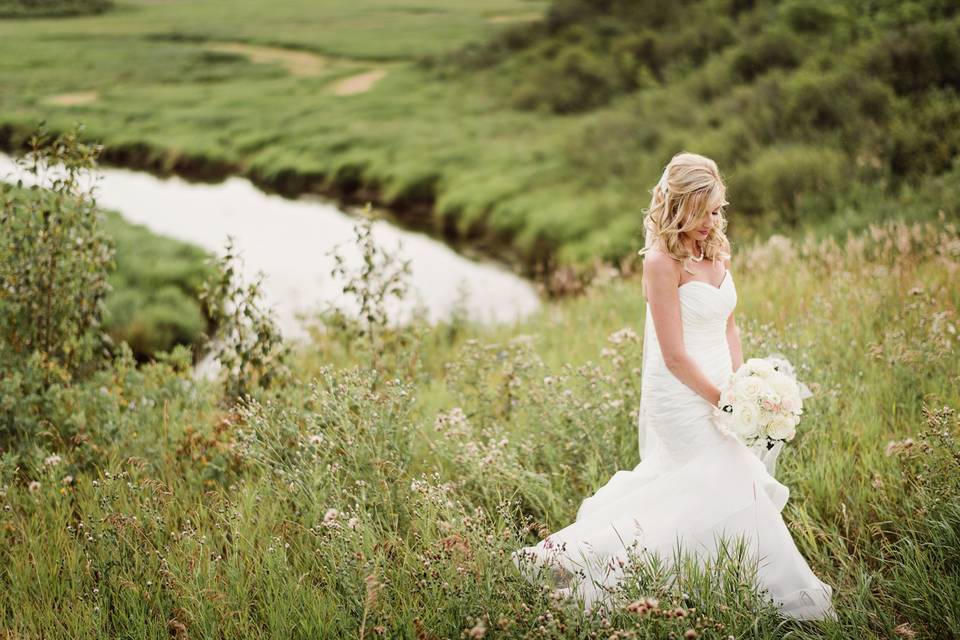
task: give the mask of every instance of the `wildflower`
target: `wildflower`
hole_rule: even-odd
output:
[[[49,456],[44,459],[44,466],[54,466],[60,463],[62,459],[60,455],[54,454]]]
[[[627,605],[626,610],[633,613],[638,613],[642,615],[647,613],[648,608],[645,602],[641,600],[636,600]]]
[[[889,441],[885,448],[885,454],[889,456],[902,453],[910,450],[914,444],[913,438],[907,438],[901,441]]]
[[[471,628],[468,634],[469,638],[474,639],[480,639],[484,637],[486,632],[486,628],[482,620],[477,622],[473,628]]]
[[[41,487],[41,485],[39,481],[34,480],[29,483],[28,488],[30,492],[34,492],[38,491]]]
[[[348,521],[348,527],[351,529],[356,529],[358,525],[359,521],[357,517],[351,517]]]
[[[694,640],[699,637],[698,633],[695,629],[689,628],[684,634],[685,640]]]
[[[618,345],[628,341],[638,341],[638,336],[631,327],[625,327],[608,336],[608,341]]]
[[[311,444],[316,445],[320,445],[323,441],[323,436],[319,434],[311,434],[308,439]]]
[[[323,520],[323,525],[328,527],[335,528],[339,526],[337,520],[339,513],[336,508],[329,508],[325,514]]]

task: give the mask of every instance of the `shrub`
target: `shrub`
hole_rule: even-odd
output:
[[[829,200],[845,181],[847,159],[843,154],[829,149],[798,145],[782,147],[773,147],[762,152],[749,164],[736,170],[730,177],[730,200],[737,209],[746,215],[757,216],[764,214],[774,214],[789,224],[796,224],[802,197],[813,199],[823,203]],[[824,204],[825,212],[830,209]]]
[[[902,30],[890,30],[877,39],[866,55],[865,71],[869,75],[877,77],[888,83],[900,94],[915,94],[933,87],[949,87],[960,88],[960,22],[955,20],[941,24],[921,23]]]
[[[341,251],[339,245],[330,252],[335,264],[330,276],[341,281],[343,297],[351,301],[348,309],[332,304],[321,317],[326,329],[337,334],[349,348],[367,354],[375,366],[380,366],[385,355],[394,351],[394,347],[402,345],[403,332],[391,332],[389,326],[392,313],[397,310],[390,307],[402,302],[408,293],[411,268],[410,260],[401,258],[399,251],[391,252],[377,244],[373,234],[373,220],[370,203],[366,204],[359,221],[354,225],[354,243],[360,254],[360,265],[355,267]]]
[[[0,18],[26,18],[49,17],[61,17],[102,13],[110,9],[114,6],[113,0],[0,0]]]
[[[232,404],[258,388],[269,388],[272,384],[285,381],[290,373],[288,362],[290,348],[284,342],[270,310],[263,307],[261,286],[263,275],[256,281],[244,284],[240,275],[240,257],[234,245],[232,237],[228,237],[224,255],[211,260],[215,276],[203,284],[200,299],[217,328],[210,340],[214,356],[220,365],[226,403]]]
[[[734,77],[745,82],[750,82],[755,78],[765,72],[775,68],[791,68],[796,66],[801,58],[801,42],[794,34],[780,30],[773,29],[763,32],[753,39],[744,43],[731,62]]]
[[[109,290],[108,275],[113,266],[113,244],[103,229],[102,215],[98,210],[91,190],[83,187],[86,172],[94,168],[101,148],[79,142],[79,129],[55,136],[42,129],[31,137],[29,152],[16,162],[36,182],[24,191],[21,179],[16,189],[6,186],[0,192],[2,199],[0,246],[0,366],[5,372],[0,413],[0,432],[6,441],[30,437],[48,419],[54,409],[58,389],[95,371],[102,364],[103,346],[109,342],[101,332],[104,299]]]

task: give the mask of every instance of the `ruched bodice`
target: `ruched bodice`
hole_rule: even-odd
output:
[[[804,619],[834,617],[831,588],[814,575],[794,544],[780,513],[788,498],[788,489],[769,474],[766,466],[735,437],[722,434],[713,423],[713,406],[681,381],[666,367],[647,303],[644,334],[642,382],[638,415],[641,461],[634,469],[617,471],[604,486],[582,501],[574,522],[536,544],[517,550],[512,557],[515,564],[530,580],[539,580],[543,568],[561,579],[557,594],[580,597],[586,609],[607,598],[612,588],[622,579],[631,548],[642,556],[655,554],[668,566],[677,551],[693,554],[702,560],[716,558],[721,541],[744,540],[757,561],[757,580],[787,616]],[[722,388],[732,373],[731,355],[726,335],[727,321],[738,300],[732,276],[727,270],[719,287],[703,281],[691,281],[678,287],[684,349],[713,383]]]
[[[718,444],[722,437],[711,423],[712,405],[674,376],[665,364],[648,301],[646,305],[643,356],[643,367],[638,427],[641,455],[645,459],[658,455],[667,456],[670,462],[678,463],[688,459],[702,449]],[[727,320],[737,304],[737,292],[730,272],[726,271],[719,287],[700,280],[687,282],[678,288],[684,349],[716,386],[721,387],[732,374],[732,363],[726,335]]]

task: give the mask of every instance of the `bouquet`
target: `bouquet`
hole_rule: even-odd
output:
[[[721,389],[720,401],[714,411],[715,421],[721,430],[736,436],[749,446],[765,443],[768,450],[778,443],[792,440],[796,434],[796,429],[803,411],[803,399],[812,395],[808,387],[797,381],[791,363],[779,354],[773,354],[765,358],[752,358],[746,361],[732,376],[725,388]]]

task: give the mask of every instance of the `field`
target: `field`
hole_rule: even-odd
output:
[[[184,353],[136,369],[124,355],[68,396],[83,411],[36,438],[18,468],[3,468],[3,510],[0,514],[0,615],[8,637],[459,637],[607,637],[678,638],[691,628],[703,638],[945,638],[960,634],[958,457],[960,453],[958,337],[960,237],[956,225],[943,222],[879,224],[843,242],[775,238],[740,250],[732,261],[746,357],[782,350],[813,390],[803,431],[781,457],[777,476],[792,489],[784,519],[815,572],[835,588],[838,623],[785,624],[737,577],[720,586],[694,574],[684,576],[685,600],[650,566],[629,583],[623,601],[658,595],[662,610],[680,606],[685,617],[643,616],[620,609],[605,617],[584,618],[520,579],[507,553],[570,522],[580,501],[618,469],[637,463],[635,420],[639,339],[609,340],[620,329],[643,330],[643,309],[636,277],[598,283],[584,296],[551,305],[522,326],[489,330],[462,324],[410,327],[390,334],[379,353],[380,371],[370,370],[366,342],[328,331],[296,355],[293,380],[232,411],[219,408],[217,387],[190,381]],[[783,286],[783,270],[791,272],[792,286]]]
[[[103,14],[63,20],[0,20],[0,72],[8,89],[0,94],[0,140],[10,148],[42,117],[57,129],[82,120],[90,137],[105,141],[109,161],[210,179],[237,172],[283,193],[321,192],[349,201],[373,200],[403,221],[470,243],[536,273],[566,265],[588,270],[596,259],[618,263],[640,244],[640,216],[660,171],[673,153],[686,149],[714,156],[730,182],[731,230],[742,242],[776,232],[793,237],[828,227],[840,234],[901,213],[898,198],[912,200],[911,215],[931,221],[940,209],[956,220],[955,159],[960,143],[950,122],[959,117],[957,62],[960,58],[960,19],[949,5],[923,1],[910,10],[895,3],[759,3],[747,10],[715,0],[700,0],[686,11],[652,12],[644,3],[612,2],[609,14],[579,0],[556,3],[511,1],[406,3],[342,2],[310,3],[294,0],[266,4],[249,0],[240,3],[122,2]]]
[[[547,301],[536,315],[514,326],[479,327],[461,313],[439,325],[368,323],[333,314],[315,317],[310,339],[282,362],[276,331],[256,308],[256,287],[231,289],[229,274],[204,267],[204,253],[124,223],[112,212],[102,220],[59,193],[2,187],[0,326],[0,638],[475,638],[934,639],[960,637],[960,162],[960,14],[951,2],[696,0],[676,6],[632,0],[324,1],[0,0],[0,147],[17,150],[42,118],[55,131],[83,123],[83,139],[105,142],[109,162],[209,181],[238,173],[285,195],[313,192],[384,206],[398,220],[471,245],[581,292]],[[672,573],[650,557],[635,563],[612,610],[588,617],[520,577],[509,554],[570,523],[582,499],[638,460],[636,426],[644,307],[635,255],[648,191],[672,154],[683,149],[711,155],[727,178],[734,281],[745,358],[784,353],[813,391],[799,433],[780,457],[776,477],[791,489],[783,518],[815,573],[834,588],[837,622],[786,622],[751,584],[749,566],[727,561],[703,570],[684,562]],[[228,363],[219,380],[202,380],[191,367],[197,348],[215,348]],[[377,319],[376,271],[345,284],[344,296],[365,297]],[[198,298],[211,277],[218,287],[208,319]],[[56,152],[86,158],[83,145],[72,139]],[[118,249],[108,270],[107,239]]]

